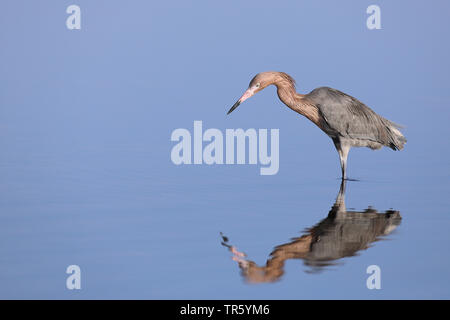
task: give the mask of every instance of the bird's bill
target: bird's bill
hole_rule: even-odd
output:
[[[227,114],[229,114],[233,111],[243,102],[249,98],[254,95],[255,91],[255,88],[249,88],[249,89],[245,91],[245,92],[242,96],[230,109]]]

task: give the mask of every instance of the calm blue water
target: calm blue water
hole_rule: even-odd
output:
[[[450,298],[450,231],[450,163],[449,158],[450,46],[444,35],[449,31],[449,4],[445,1],[412,1],[380,2],[382,30],[368,30],[366,25],[368,1],[291,1],[281,4],[268,1],[213,3],[209,1],[160,3],[80,0],[81,30],[67,30],[65,22],[70,1],[7,1],[0,12],[0,291],[0,299],[25,298],[97,299],[102,298],[174,299],[431,298]],[[345,207],[333,207],[340,188],[338,156],[330,139],[311,123],[282,105],[272,86],[244,103],[228,117],[226,112],[247,87],[249,81],[256,73],[269,70],[286,71],[297,80],[299,93],[321,86],[331,86],[357,97],[385,117],[404,125],[408,142],[403,151],[354,149],[350,152],[348,174],[353,179],[346,184]],[[204,129],[271,128],[280,129],[280,169],[277,175],[260,176],[259,165],[174,165],[169,155],[175,143],[169,140],[173,130],[186,127],[192,134],[194,120],[202,120]],[[77,264],[81,269],[81,290],[66,289],[66,267]],[[381,270],[381,290],[368,290],[366,268],[376,264]],[[230,247],[247,255],[234,260]]]

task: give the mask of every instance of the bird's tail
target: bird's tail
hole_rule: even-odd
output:
[[[402,150],[407,140],[404,136],[400,131],[399,129],[403,128],[404,127],[400,125],[386,119],[384,119],[386,123],[385,122],[386,126],[387,129],[390,142],[389,147],[393,149],[394,150]]]

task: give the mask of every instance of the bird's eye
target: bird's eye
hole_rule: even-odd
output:
[[[258,83],[255,85],[258,89],[260,87],[260,83]]]

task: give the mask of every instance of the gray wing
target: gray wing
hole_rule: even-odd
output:
[[[398,125],[380,116],[360,101],[338,90],[326,87],[322,87],[314,90],[304,97],[315,104],[318,108],[320,113],[324,119],[330,135],[338,136],[351,139],[375,142],[390,147],[395,150],[402,148],[406,140],[398,129]]]

